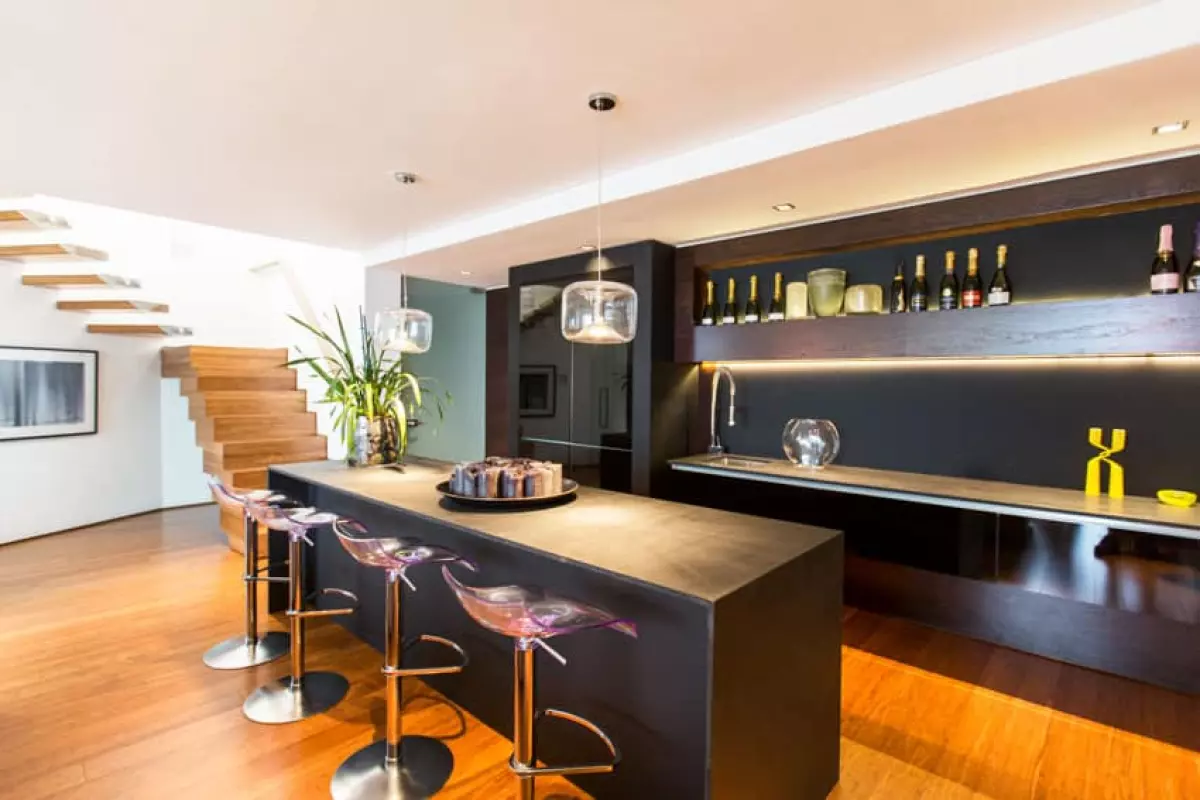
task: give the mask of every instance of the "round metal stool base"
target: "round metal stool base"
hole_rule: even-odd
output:
[[[284,632],[271,631],[248,643],[245,636],[238,636],[219,643],[210,648],[203,656],[204,663],[210,668],[220,670],[235,670],[248,668],[277,660],[288,653],[290,644],[289,635]]]
[[[299,687],[293,688],[291,676],[287,676],[257,689],[244,701],[243,712],[249,720],[263,724],[283,724],[297,721],[317,715],[336,705],[347,694],[349,687],[348,680],[340,674],[328,672],[310,672],[305,674]]]
[[[357,751],[339,766],[332,780],[330,789],[334,800],[423,800],[432,796],[444,786],[453,771],[454,760],[450,749],[440,740],[421,736],[406,736],[401,739],[400,761],[393,765],[385,765],[386,742],[381,740]]]

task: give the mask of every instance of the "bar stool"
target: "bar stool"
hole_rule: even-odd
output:
[[[258,609],[257,584],[261,582],[281,582],[287,579],[260,576],[263,569],[259,567],[258,524],[252,513],[255,507],[265,505],[285,506],[294,504],[284,496],[267,490],[235,491],[214,477],[208,476],[208,483],[222,501],[242,507],[244,526],[244,565],[243,576],[245,599],[245,633],[218,643],[207,650],[203,656],[204,663],[211,668],[221,670],[236,670],[270,662],[280,658],[287,653],[289,646],[289,635],[281,631],[270,631],[258,635]]]
[[[305,671],[306,637],[306,621],[313,617],[331,617],[352,614],[357,610],[358,598],[352,592],[335,588],[322,589],[319,594],[345,597],[353,603],[350,607],[318,610],[305,608],[303,544],[313,545],[309,532],[316,528],[330,524],[337,518],[334,514],[310,508],[278,508],[270,506],[254,506],[252,513],[271,531],[288,533],[289,541],[288,576],[289,597],[287,613],[291,643],[290,674],[257,689],[244,701],[243,712],[252,721],[267,724],[280,724],[302,720],[323,712],[338,703],[348,691],[349,681],[338,673]]]
[[[372,537],[362,523],[343,517],[332,525],[344,549],[361,564],[387,570],[384,673],[386,684],[386,737],[357,751],[339,766],[331,782],[333,800],[406,800],[429,797],[444,786],[452,771],[454,760],[450,749],[441,741],[428,737],[403,735],[401,705],[403,677],[453,674],[461,672],[468,664],[467,654],[458,644],[438,636],[423,634],[406,644],[403,640],[401,582],[417,591],[405,572],[411,567],[423,564],[458,562],[474,571],[473,565],[449,549],[408,539]],[[423,668],[402,668],[402,653],[418,641],[438,644],[454,650],[460,657],[460,662],[451,666]]]
[[[546,592],[538,588],[511,585],[481,588],[465,586],[456,579],[447,566],[443,566],[443,576],[469,615],[483,627],[514,639],[514,751],[508,767],[519,778],[519,800],[534,800],[536,777],[611,773],[620,761],[619,750],[609,736],[595,724],[577,715],[557,709],[535,710],[535,648],[539,647],[565,666],[567,660],[547,643],[546,639],[594,628],[609,628],[636,638],[636,625],[604,610]],[[611,755],[611,761],[569,765],[536,767],[535,719],[542,716],[559,718],[579,725],[596,735],[607,747]]]

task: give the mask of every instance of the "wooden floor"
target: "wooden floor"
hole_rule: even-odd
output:
[[[283,663],[231,674],[206,670],[199,658],[206,646],[237,631],[240,609],[240,558],[228,551],[216,527],[216,508],[202,507],[146,516],[0,548],[0,797],[29,800],[325,798],[332,771],[347,755],[379,735],[384,715],[379,655],[331,624],[312,627],[310,668],[338,669],[352,681],[350,696],[329,715],[282,727],[258,726],[241,717],[241,701],[255,686],[285,671]],[[837,800],[929,798],[1200,799],[1200,700],[876,616],[846,611],[841,784],[831,796]],[[446,738],[456,757],[456,771],[442,797],[489,799],[513,796],[507,769],[508,741],[469,717],[464,720],[431,691],[412,682],[406,720],[411,730]],[[538,797],[582,798],[568,783],[546,781]]]

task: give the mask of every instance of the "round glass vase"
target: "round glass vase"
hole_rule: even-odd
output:
[[[354,441],[354,445],[347,454],[348,465],[355,467],[363,467],[399,463],[403,456],[400,447],[400,440],[397,419],[390,417],[377,417],[373,418],[359,417],[356,422]]]
[[[789,420],[784,429],[782,439],[784,453],[792,463],[805,468],[820,469],[833,461],[838,454],[840,447],[840,436],[836,425],[828,420],[799,418]]]

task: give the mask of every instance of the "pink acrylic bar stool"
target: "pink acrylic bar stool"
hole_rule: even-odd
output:
[[[403,677],[452,674],[461,672],[468,664],[467,654],[458,644],[438,636],[422,634],[405,644],[402,629],[402,583],[415,593],[416,588],[405,573],[415,565],[459,563],[473,570],[474,566],[451,550],[410,539],[373,537],[362,523],[343,517],[334,523],[333,528],[345,550],[360,564],[385,570],[387,578],[384,667],[386,702],[386,737],[357,751],[339,766],[331,782],[333,800],[407,800],[430,797],[445,785],[453,769],[454,760],[451,751],[442,741],[426,736],[404,736],[401,713]],[[402,652],[419,641],[433,643],[449,648],[459,656],[458,663],[445,667],[402,668]]]
[[[352,602],[350,607],[323,609],[306,608],[303,580],[304,568],[304,544],[313,545],[309,534],[316,529],[330,524],[336,519],[336,515],[311,508],[283,508],[266,505],[253,505],[250,513],[271,531],[286,533],[289,538],[288,576],[289,597],[287,613],[291,643],[290,674],[254,690],[244,703],[243,712],[250,720],[264,724],[281,724],[302,720],[323,712],[337,704],[348,692],[349,682],[342,674],[321,671],[307,672],[305,668],[306,642],[306,622],[309,618],[347,615],[356,612],[358,597],[346,590],[333,588],[322,589],[320,594],[341,596]]]
[[[542,776],[600,774],[612,772],[620,761],[620,752],[609,736],[595,724],[577,715],[557,709],[535,710],[535,648],[541,648],[562,664],[567,660],[547,643],[547,639],[597,628],[609,628],[635,638],[637,634],[635,625],[604,610],[534,588],[511,585],[481,588],[467,586],[458,581],[447,566],[442,566],[444,578],[470,616],[483,627],[514,639],[514,751],[509,763],[510,770],[518,777],[520,800],[535,800],[535,778]],[[596,735],[608,748],[612,759],[605,762],[536,767],[535,721],[541,716],[554,717],[578,724]]]
[[[257,584],[263,582],[286,582],[284,577],[272,578],[261,574],[265,568],[259,566],[257,506],[294,506],[285,496],[266,490],[236,491],[210,475],[207,480],[220,502],[241,508],[244,522],[244,561],[243,576],[245,599],[245,633],[218,643],[204,653],[203,662],[211,668],[222,670],[243,669],[277,660],[287,653],[289,648],[289,635],[281,631],[269,631],[260,635],[258,631],[258,609]]]

